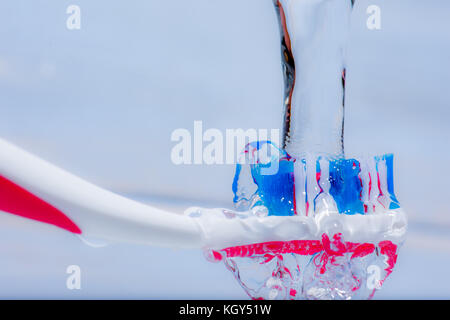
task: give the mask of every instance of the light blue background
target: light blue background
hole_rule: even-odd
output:
[[[0,136],[62,167],[107,189],[179,211],[193,203],[208,206],[231,206],[231,183],[234,171],[232,166],[175,166],[170,162],[171,134],[177,128],[193,129],[193,120],[202,120],[205,128],[279,128],[281,123],[282,80],[277,23],[271,0],[121,1],[102,0],[44,1],[16,1],[0,2]],[[450,278],[446,270],[450,262],[449,171],[450,61],[450,3],[445,0],[361,0],[355,8],[349,53],[345,146],[349,154],[394,152],[395,156],[395,179],[397,195],[411,219],[409,238],[400,256],[397,268],[378,298],[450,298]],[[0,215],[0,298],[245,298],[244,293],[223,266],[208,264],[197,251],[173,251],[129,245],[112,245],[103,249],[88,248],[71,234],[16,217]],[[65,288],[65,268],[70,264],[80,264],[83,274],[83,290],[74,292]],[[365,9],[371,4],[380,5],[382,12],[382,30],[367,30]],[[71,3],[81,6],[81,30],[69,31],[66,27],[66,9]]]

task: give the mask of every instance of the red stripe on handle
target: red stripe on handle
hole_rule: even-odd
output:
[[[0,175],[0,210],[27,218],[54,225],[61,228],[76,234],[81,234],[81,231],[78,226],[71,221],[64,213],[31,193],[13,182]]]

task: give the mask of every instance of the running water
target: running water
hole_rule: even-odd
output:
[[[285,83],[283,147],[279,148],[270,141],[251,142],[242,153],[245,160],[238,163],[233,184],[234,201],[239,212],[217,209],[213,212],[196,208],[186,212],[206,222],[213,216],[223,216],[222,231],[217,229],[216,234],[233,235],[232,229],[227,227],[227,220],[240,220],[235,226],[249,231],[248,239],[234,239],[237,245],[226,247],[213,241],[205,253],[210,261],[223,261],[250,297],[256,299],[370,299],[391,273],[397,260],[398,247],[403,243],[407,227],[407,220],[394,193],[393,176],[393,155],[387,155],[357,159],[345,159],[344,154],[344,119],[346,55],[350,18],[355,2],[351,0],[274,0],[281,32],[282,62]],[[252,242],[251,232],[260,237],[266,234],[265,242]],[[269,157],[265,154],[262,150],[270,150]]]
[[[285,82],[285,95],[284,104],[285,112],[283,134],[284,139],[283,146],[291,156],[298,157],[305,152],[315,153],[317,152],[342,156],[344,152],[343,138],[344,130],[345,56],[349,31],[350,16],[353,6],[352,0],[330,0],[326,1],[308,0],[274,0],[281,32],[282,57]]]

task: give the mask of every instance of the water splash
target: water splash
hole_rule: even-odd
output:
[[[273,242],[227,248],[219,251],[210,250],[205,253],[208,259],[213,262],[223,261],[227,269],[231,271],[241,286],[252,299],[280,299],[284,300],[309,299],[364,299],[371,298],[382,285],[392,271],[397,259],[397,245],[389,241],[383,241],[376,244],[344,242],[340,234],[336,234],[331,240],[325,233],[321,240],[301,240],[285,242]]]
[[[228,246],[212,243],[205,252],[207,259],[214,262],[223,261],[249,296],[254,299],[364,299],[371,298],[392,272],[397,260],[399,246],[403,243],[407,226],[406,216],[401,209],[393,189],[393,155],[370,157],[363,159],[346,159],[322,155],[296,159],[280,149],[276,152],[280,157],[262,163],[258,157],[258,151],[262,145],[269,144],[274,148],[271,142],[248,144],[242,156],[255,155],[246,166],[239,163],[233,184],[234,200],[240,211],[236,212],[219,208],[214,214],[224,217],[223,221],[213,221],[217,228],[208,233],[216,235],[220,232],[229,236],[236,227],[258,235],[266,235],[262,240],[249,234],[248,239],[243,239],[244,245]],[[261,175],[261,169],[273,166],[273,162],[278,162],[279,172],[272,175]],[[192,210],[198,218],[212,217],[213,213],[204,209]],[[270,217],[286,221],[284,225],[275,223]],[[264,241],[279,236],[282,241]],[[234,225],[225,223],[229,221],[237,221]]]
[[[249,296],[254,299],[370,299],[392,272],[397,260],[398,250],[405,238],[407,221],[394,192],[393,175],[393,154],[350,160],[344,157],[344,120],[346,61],[346,51],[353,0],[274,0],[281,32],[282,63],[285,83],[283,149],[268,141],[250,143],[242,153],[245,160],[238,163],[233,183],[234,202],[240,213],[218,208],[214,213],[199,210],[199,219],[209,216],[224,216],[226,220],[203,223],[209,234],[220,234],[223,239],[233,234],[233,229],[249,230],[247,239],[234,239],[243,245],[221,246],[225,242],[211,243],[205,251],[207,259],[214,262],[223,261]],[[263,150],[270,150],[270,156],[262,157]]]

